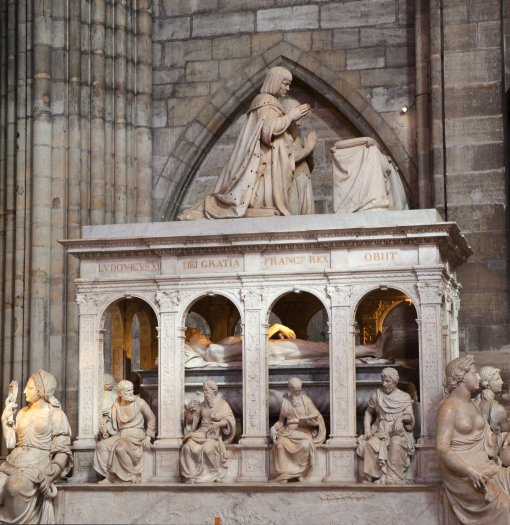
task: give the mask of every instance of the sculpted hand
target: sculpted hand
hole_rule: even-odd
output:
[[[16,402],[10,401],[6,401],[6,404],[2,414],[1,420],[7,424],[7,425],[12,426],[14,422],[14,414],[15,410],[18,406]]]
[[[146,436],[142,442],[142,446],[145,448],[150,448],[151,446],[151,437],[147,435]]]
[[[312,131],[305,137],[304,142],[306,148],[311,151],[314,149],[316,142],[317,138],[317,134],[316,131]]]
[[[374,434],[374,433],[371,428],[367,430],[366,429],[364,435],[362,437],[366,440],[368,441]]]
[[[278,330],[283,337],[283,338],[290,339],[296,339],[296,335],[294,331],[288,327],[280,324],[275,324],[277,325],[272,325],[278,328]]]
[[[479,472],[473,468],[469,468],[468,473],[468,478],[472,481],[475,488],[479,491],[484,492],[486,484],[489,478],[488,476],[483,473]]]
[[[291,117],[293,121],[296,121],[302,118],[310,111],[311,107],[309,104],[303,104],[294,108],[289,112],[289,116]]]

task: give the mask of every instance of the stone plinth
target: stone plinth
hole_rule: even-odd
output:
[[[374,486],[351,484],[326,486],[315,483],[290,483],[285,486],[255,483],[179,485],[174,484],[166,485],[152,483],[143,485],[101,486],[88,484],[80,485],[65,485],[60,488],[56,505],[56,522],[80,524],[110,523],[121,524],[142,524],[165,523],[175,525],[197,525],[214,524],[216,516],[220,517],[222,525],[281,525],[290,523],[294,525],[354,523],[358,525],[367,525],[375,523],[426,525],[440,523],[440,485]]]
[[[185,317],[196,302],[210,296],[223,296],[238,313],[243,336],[242,359],[236,382],[240,434],[229,468],[233,480],[262,482],[271,477],[269,446],[270,392],[272,376],[268,371],[267,323],[273,307],[284,295],[307,293],[320,303],[328,318],[328,364],[321,384],[330,390],[322,394],[329,409],[328,441],[323,445],[312,479],[332,483],[356,481],[356,377],[355,354],[356,311],[360,303],[372,292],[391,289],[403,294],[416,311],[419,380],[420,434],[415,462],[416,479],[422,481],[439,480],[434,449],[435,415],[443,394],[442,379],[445,364],[458,355],[458,335],[459,285],[456,280],[456,270],[472,253],[455,223],[443,221],[434,209],[397,212],[369,212],[365,213],[101,226],[85,227],[82,239],[62,241],[70,253],[81,259],[80,277],[76,282],[80,312],[80,381],[78,446],[82,455],[82,474],[85,468],[85,451],[93,448],[98,428],[100,395],[104,363],[104,318],[109,307],[120,300],[134,298],[144,301],[154,312],[158,334],[157,396],[158,432],[153,470],[144,469],[146,480],[174,482],[178,480],[178,450],[182,441],[182,415],[188,380],[184,366]]]

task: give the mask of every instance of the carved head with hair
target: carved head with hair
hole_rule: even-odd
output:
[[[196,328],[192,327],[186,327],[185,334],[185,339],[187,343],[191,346],[197,346],[206,347],[213,343],[212,341],[206,337],[204,333],[200,330]]]
[[[111,391],[114,389],[115,385],[115,381],[114,376],[108,373],[105,373],[103,382],[104,386],[104,390]]]
[[[447,364],[445,372],[445,376],[444,387],[446,392],[451,392],[463,381],[465,376],[471,369],[471,368],[475,363],[474,357],[469,354],[454,359]]]
[[[501,370],[495,367],[491,366],[483,366],[479,371],[479,373],[481,380],[480,386],[482,390],[481,394],[483,398],[490,397],[491,392],[497,394],[501,392],[503,385],[503,381],[501,377]]]
[[[60,402],[53,396],[57,386],[57,382],[55,377],[50,373],[42,369],[31,375],[29,380],[32,380],[36,387],[39,397],[47,402],[52,406],[56,407],[60,407]]]
[[[275,66],[270,68],[267,72],[260,93],[264,93],[269,94],[276,96],[280,90],[282,82],[286,80],[290,82],[292,81],[292,75],[290,71],[283,67],[279,66]]]
[[[381,378],[384,382],[384,379],[389,379],[396,385],[398,384],[399,380],[399,375],[397,370],[393,368],[387,367],[388,368],[384,368],[381,372]]]

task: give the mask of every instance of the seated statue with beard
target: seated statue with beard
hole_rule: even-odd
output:
[[[222,482],[227,472],[227,455],[225,444],[231,442],[235,435],[236,425],[235,418],[229,404],[224,400],[218,397],[218,386],[213,380],[206,380],[203,385],[204,399],[200,404],[195,399],[186,406],[185,423],[185,435],[180,453],[180,470],[187,483],[202,482]]]

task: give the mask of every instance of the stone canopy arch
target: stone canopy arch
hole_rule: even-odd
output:
[[[394,159],[396,166],[412,166],[409,170],[401,169],[405,185],[415,187],[415,174],[414,165],[402,142],[391,127],[371,105],[368,97],[363,96],[359,89],[351,84],[346,76],[332,70],[314,56],[286,42],[280,42],[261,56],[254,59],[216,91],[188,125],[178,140],[175,148],[167,160],[161,173],[156,175],[157,182],[155,190],[156,216],[162,220],[175,220],[182,202],[198,170],[209,152],[225,131],[235,120],[246,106],[259,91],[268,68],[279,65],[289,69],[296,80],[324,99],[350,122],[359,132],[361,136],[369,136],[377,140],[381,146]]]

